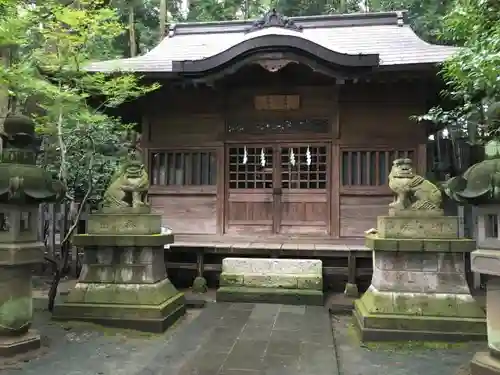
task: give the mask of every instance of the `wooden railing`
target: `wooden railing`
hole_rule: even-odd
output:
[[[216,184],[217,165],[216,158],[216,152],[213,150],[206,150],[202,151],[196,150],[171,150],[167,151],[153,151],[150,155],[150,179],[153,186],[208,186]]]
[[[363,149],[341,149],[341,173],[340,180],[341,194],[390,194],[388,183],[388,177],[394,160],[400,158],[410,158],[416,163],[415,157],[416,153],[415,150],[409,149],[402,150],[372,149],[367,148]]]

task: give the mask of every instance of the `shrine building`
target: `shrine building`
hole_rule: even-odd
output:
[[[420,39],[410,27],[405,12],[393,12],[316,16],[287,18],[271,10],[260,20],[172,24],[163,41],[146,54],[133,58],[92,63],[87,69],[96,72],[124,71],[138,73],[147,81],[160,83],[162,88],[128,105],[128,110],[140,122],[144,149],[151,181],[150,200],[154,209],[163,212],[165,225],[172,228],[176,237],[173,249],[203,249],[207,252],[277,256],[302,256],[344,249],[363,251],[364,231],[376,226],[376,216],[385,214],[392,197],[388,184],[388,175],[392,161],[400,156],[412,158],[417,173],[426,174],[426,129],[409,117],[425,113],[435,102],[442,84],[437,76],[438,65],[455,52],[457,48],[430,44]]]

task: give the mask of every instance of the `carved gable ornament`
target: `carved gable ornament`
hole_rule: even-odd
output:
[[[270,27],[279,27],[296,31],[301,32],[302,30],[302,26],[295,24],[295,22],[289,18],[282,15],[275,10],[277,9],[273,9],[268,12],[260,19],[255,21],[246,31],[246,33],[264,29]]]

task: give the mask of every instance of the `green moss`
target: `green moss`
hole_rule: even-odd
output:
[[[347,330],[349,340],[351,344],[360,346],[372,351],[380,351],[404,353],[419,350],[446,350],[466,348],[469,344],[467,343],[434,342],[428,341],[416,341],[394,342],[362,342],[360,334],[354,322],[353,322],[348,325]]]
[[[27,324],[31,323],[32,315],[32,300],[31,296],[25,297],[12,298],[4,302],[0,307],[0,325],[9,329],[16,330],[21,328]]]
[[[157,338],[161,336],[161,334],[146,332],[138,331],[130,329],[125,329],[106,327],[96,324],[87,322],[73,321],[69,321],[65,322],[54,322],[53,325],[58,326],[67,331],[93,331],[102,333],[105,336],[111,337],[122,336],[129,338]]]
[[[85,331],[92,331],[101,333],[105,336],[110,337],[124,337],[130,339],[164,339],[166,334],[168,334],[182,323],[186,319],[186,315],[184,315],[179,318],[169,327],[167,331],[160,333],[147,332],[131,329],[108,327],[94,323],[83,321],[76,321],[72,320],[64,321],[53,321],[49,323],[50,325],[57,326],[66,331],[80,332]]]
[[[365,346],[369,349],[375,351],[401,352],[401,353],[414,351],[417,350],[443,350],[458,349],[467,347],[467,343],[434,342],[420,341],[410,341],[406,342],[377,342],[365,343]]]

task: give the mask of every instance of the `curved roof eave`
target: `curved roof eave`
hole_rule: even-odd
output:
[[[227,63],[236,58],[249,52],[270,49],[289,48],[303,51],[322,60],[338,66],[360,68],[378,67],[380,61],[379,54],[347,54],[328,49],[308,39],[303,38],[300,36],[268,34],[243,41],[217,54],[198,60],[176,60],[172,61],[172,72],[195,73],[199,73],[211,70]]]

